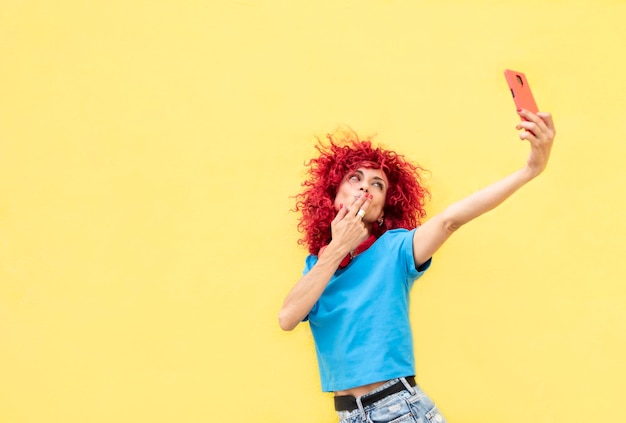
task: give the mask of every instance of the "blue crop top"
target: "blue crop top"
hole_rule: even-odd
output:
[[[338,269],[307,317],[314,338],[322,386],[322,390],[328,392],[348,389],[372,383],[415,374],[413,341],[409,318],[409,292],[414,282],[430,267],[431,259],[416,269],[413,256],[413,236],[415,230],[396,229],[387,231],[368,249],[354,258],[346,268]],[[308,272],[318,260],[317,256],[309,255],[306,259],[304,274]]]

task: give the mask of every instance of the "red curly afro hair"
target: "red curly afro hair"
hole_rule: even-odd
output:
[[[308,179],[302,183],[303,191],[296,195],[295,211],[301,213],[297,229],[304,234],[298,244],[307,246],[309,253],[317,255],[322,247],[331,241],[331,222],[337,213],[334,207],[334,200],[338,189],[346,174],[361,167],[383,169],[388,179],[389,185],[384,208],[384,221],[382,226],[374,225],[375,235],[380,236],[387,230],[399,228],[412,229],[419,225],[426,215],[424,207],[426,198],[431,194],[421,183],[424,169],[418,165],[408,161],[401,155],[372,144],[371,140],[360,140],[355,133],[339,132],[325,136],[329,143],[323,143],[320,139],[316,148],[320,155],[306,163]]]

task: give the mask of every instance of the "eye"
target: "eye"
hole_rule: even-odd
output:
[[[384,188],[384,187],[383,183],[379,182],[374,182],[372,185],[376,187],[382,191]]]
[[[360,179],[359,175],[357,174],[351,174],[348,179],[351,181],[359,181]]]

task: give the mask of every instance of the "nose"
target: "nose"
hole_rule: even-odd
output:
[[[360,190],[365,192],[368,193],[368,188],[363,186],[360,188]]]

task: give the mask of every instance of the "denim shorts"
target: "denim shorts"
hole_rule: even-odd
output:
[[[341,423],[446,423],[446,420],[437,407],[417,385],[411,388],[412,392],[407,389],[395,394],[390,395],[370,405],[351,411],[337,411]],[[366,398],[368,394],[377,392],[399,381],[399,379],[393,379],[360,398]]]

